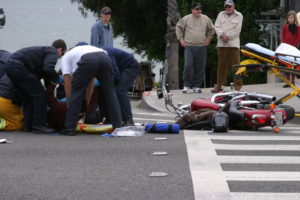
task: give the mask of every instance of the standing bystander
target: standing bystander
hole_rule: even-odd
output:
[[[91,40],[90,44],[93,46],[100,48],[114,47],[113,46],[113,30],[112,26],[110,22],[111,18],[111,9],[108,7],[103,7],[101,10],[101,17],[93,26],[91,30]]]
[[[297,15],[295,11],[291,10],[292,11],[289,11],[286,17],[285,23],[282,28],[282,34],[281,41],[282,43],[286,43],[295,47],[298,48],[300,40],[300,29],[298,20],[296,15]],[[286,78],[293,84],[295,84],[295,76],[294,74],[286,73]],[[285,88],[290,86],[287,84],[286,84],[282,86]]]
[[[176,26],[176,33],[177,37],[180,42],[182,47],[184,47],[184,60],[183,83],[184,87],[183,89],[183,93],[187,93],[192,86],[195,93],[201,93],[201,87],[204,81],[206,61],[207,55],[207,48],[215,32],[213,26],[213,24],[209,17],[203,14],[202,13],[202,8],[200,3],[194,2],[191,7],[191,11],[192,13],[185,16],[180,20],[178,22]]]
[[[224,5],[225,11],[222,11],[219,13],[215,23],[215,28],[218,40],[217,45],[218,62],[217,73],[217,82],[215,87],[210,92],[215,93],[222,91],[222,85],[225,85],[227,82],[227,78],[228,68],[234,65],[238,65],[240,62],[240,33],[242,28],[243,16],[241,13],[235,10],[235,6],[234,1],[230,0],[225,0]],[[242,86],[242,80],[234,78],[234,88],[239,91]]]

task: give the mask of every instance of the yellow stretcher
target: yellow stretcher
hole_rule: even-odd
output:
[[[275,101],[273,106],[279,105],[295,96],[300,97],[300,88],[298,88],[285,77],[282,73],[284,72],[300,76],[300,64],[296,60],[299,57],[295,57],[295,62],[291,59],[287,60],[283,59],[282,60],[283,56],[287,56],[291,57],[291,55],[281,54],[276,54],[275,51],[273,56],[271,51],[267,52],[267,54],[262,53],[248,47],[241,47],[241,53],[245,56],[249,58],[249,59],[242,61],[239,65],[233,66],[233,71],[235,71],[235,77],[240,79],[242,75],[247,75],[248,72],[267,71],[274,73],[276,77],[277,77],[290,86],[294,90],[285,96]],[[300,118],[300,114],[299,112],[294,115]]]

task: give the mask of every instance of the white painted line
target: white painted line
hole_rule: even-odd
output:
[[[175,118],[175,115],[171,113],[169,114],[165,113],[161,113],[151,112],[152,113],[148,112],[150,113],[146,112],[138,112],[133,114],[138,115],[146,115],[161,116],[166,116],[171,117],[169,116],[174,115]]]
[[[296,140],[300,140],[300,135],[298,136],[285,136],[287,137],[273,135],[267,136],[260,136],[259,134],[257,135],[250,136],[248,135],[243,136],[225,135],[210,135],[210,139],[216,139],[231,140],[262,140],[266,141],[275,140],[288,140],[292,141]]]
[[[189,131],[185,130],[184,135],[187,148],[189,163],[193,184],[195,199],[198,200],[202,200],[204,196],[210,196],[211,194],[222,193],[229,193],[228,183],[227,185],[226,179],[222,170],[213,146],[207,133],[200,131],[194,132],[196,131]]]
[[[138,118],[134,117],[133,119],[135,120],[148,121],[162,122],[166,122],[175,123],[175,120],[168,120],[160,119],[156,119],[150,118],[152,119],[146,118]]]
[[[300,160],[299,157],[293,157],[273,156],[269,157],[271,156],[219,156],[218,159],[220,163],[262,163],[271,164],[275,163],[288,164],[300,164]]]
[[[258,144],[253,145],[249,144],[250,145],[245,145],[227,144],[214,144],[216,150],[217,149],[235,150],[297,150],[295,151],[300,150],[300,146],[298,145],[278,145],[270,144],[256,145]]]
[[[295,200],[300,199],[300,194],[298,193],[231,193],[231,200]]]
[[[237,171],[224,171],[224,174],[227,180],[244,181],[300,181],[300,173],[298,172],[265,172],[267,171],[262,172],[244,171],[241,172]]]

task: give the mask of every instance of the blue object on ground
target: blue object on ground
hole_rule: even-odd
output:
[[[171,133],[178,134],[180,130],[180,125],[178,124],[159,123],[154,123],[156,124],[147,124],[145,128],[145,131],[149,133]]]
[[[110,138],[112,138],[117,137],[108,133],[106,133],[102,135],[102,136]]]

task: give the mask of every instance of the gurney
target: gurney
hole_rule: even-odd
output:
[[[279,78],[291,87],[293,90],[292,92],[274,102],[274,106],[281,104],[286,101],[295,96],[300,97],[300,88],[298,88],[287,79],[281,72],[284,72],[300,76],[300,51],[296,48],[290,45],[283,43],[274,51],[265,48],[257,44],[249,43],[242,47],[241,48],[241,53],[250,59],[242,61],[239,65],[233,66],[233,71],[235,71],[235,77],[240,79],[242,75],[247,75],[248,72],[267,71],[275,74],[275,76]],[[296,116],[300,118],[300,114],[297,113]]]

